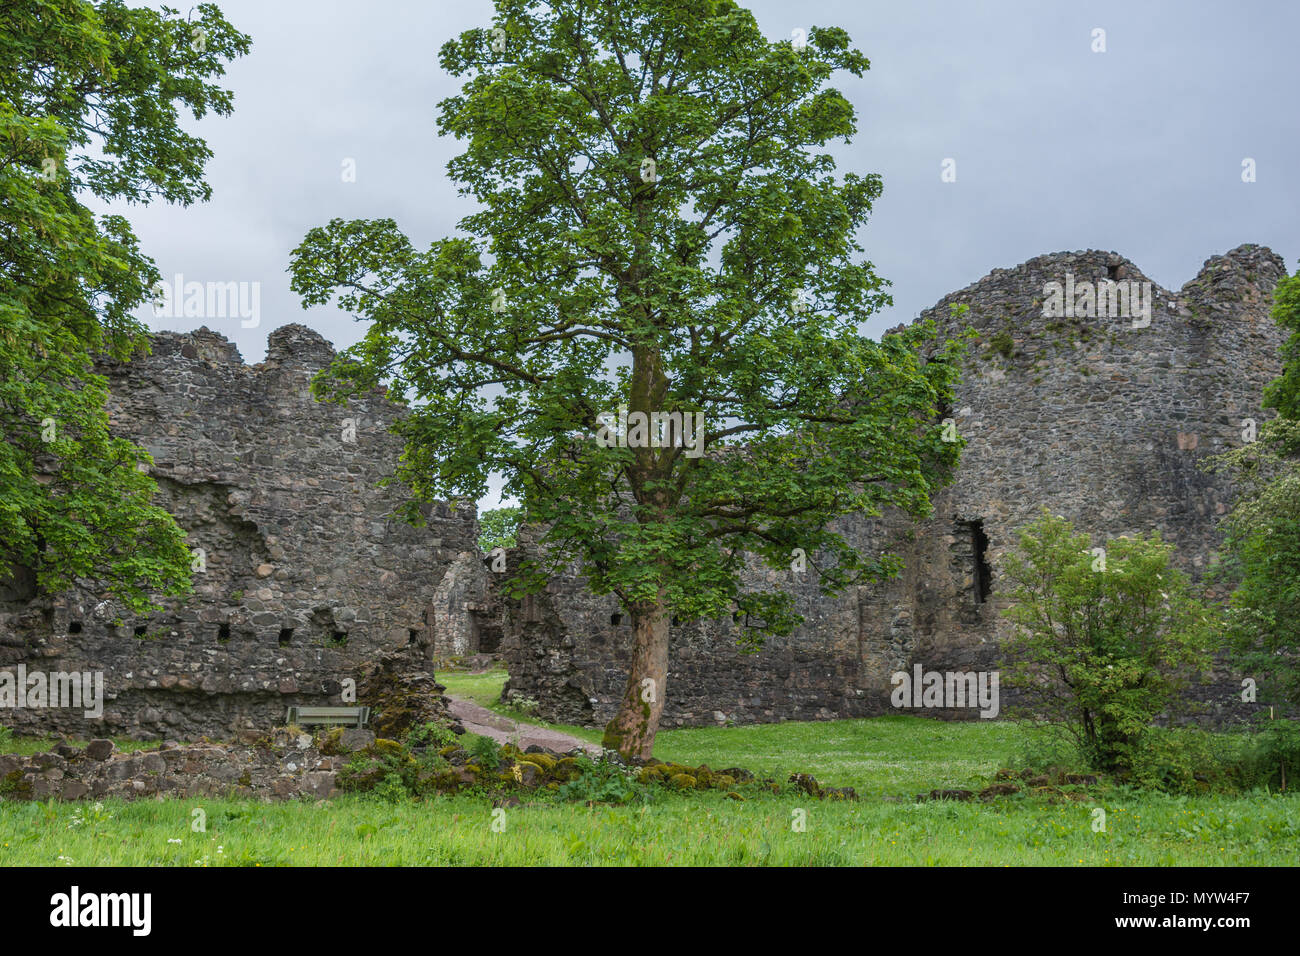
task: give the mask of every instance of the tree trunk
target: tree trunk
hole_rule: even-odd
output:
[[[626,760],[651,758],[654,741],[664,706],[669,650],[669,619],[662,595],[658,601],[635,604],[629,609],[632,617],[634,644],[628,679],[619,709],[605,730],[602,743],[605,748],[615,750]]]

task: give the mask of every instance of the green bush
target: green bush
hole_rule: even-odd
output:
[[[559,788],[558,795],[563,800],[575,802],[625,804],[638,800],[648,801],[649,791],[647,787],[639,783],[619,765],[606,761],[595,762],[586,757],[578,757],[575,762],[579,774]]]
[[[1251,751],[1244,763],[1244,779],[1252,786],[1269,788],[1276,791],[1284,789],[1293,790],[1300,788],[1300,722],[1292,720],[1273,720],[1267,722],[1258,734],[1253,738]]]
[[[471,762],[477,764],[484,772],[492,772],[498,768],[501,758],[500,748],[496,741],[489,737],[471,734],[467,734],[460,743],[471,756]]]
[[[412,748],[424,746],[436,751],[458,743],[458,735],[448,727],[432,722],[427,723],[410,729],[405,740],[407,746]]]
[[[397,803],[410,799],[411,793],[401,773],[395,772],[390,772],[374,787],[373,792],[376,797],[386,802]]]
[[[1200,600],[1189,577],[1171,565],[1172,548],[1155,535],[1109,539],[1103,548],[1093,549],[1088,535],[1076,533],[1071,523],[1044,510],[1040,518],[1021,530],[1019,548],[1005,556],[1003,575],[1010,604],[1002,613],[1017,627],[1004,643],[1006,684],[1023,689],[1026,713],[1056,723],[1070,731],[1091,770],[1113,773],[1135,771],[1146,743],[1143,739],[1156,716],[1177,707],[1191,676],[1207,669],[1214,640],[1214,611]],[[1182,778],[1184,768],[1166,746],[1163,757],[1147,753],[1151,772]]]
[[[1044,770],[1051,767],[1058,767],[1070,770],[1086,769],[1087,761],[1074,739],[1064,728],[1057,725],[1042,725],[1032,728],[1027,732],[1017,764],[1018,769]]]
[[[1133,759],[1129,777],[1136,786],[1177,794],[1193,794],[1214,791],[1237,791],[1248,785],[1243,775],[1243,759],[1249,745],[1248,739],[1212,734],[1196,728],[1168,728],[1152,727],[1143,735],[1132,752]]]

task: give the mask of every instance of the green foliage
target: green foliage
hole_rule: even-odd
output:
[[[408,747],[417,747],[424,746],[436,751],[450,745],[457,744],[459,739],[457,734],[448,727],[432,722],[427,723],[413,728],[408,733],[405,741]]]
[[[375,797],[386,802],[397,803],[410,799],[411,794],[401,773],[394,771],[385,775],[373,789]]]
[[[499,765],[501,758],[500,745],[490,737],[467,733],[460,743],[471,756],[471,762],[476,764],[486,771],[495,771]]]
[[[1132,752],[1131,781],[1138,787],[1172,793],[1195,794],[1213,790],[1227,792],[1241,790],[1246,782],[1244,761],[1249,750],[1249,740],[1242,736],[1231,738],[1190,727],[1176,728],[1153,727],[1143,734]]]
[[[1275,791],[1284,790],[1294,791],[1300,788],[1300,720],[1270,720],[1265,723],[1256,738],[1256,747],[1249,766],[1249,782],[1258,786],[1265,786]]]
[[[989,346],[983,357],[987,358],[996,353],[1007,359],[1013,358],[1014,350],[1014,340],[1008,331],[1002,330],[992,335],[989,340]]]
[[[93,579],[136,612],[151,607],[150,592],[180,593],[188,586],[191,558],[182,533],[167,512],[151,503],[156,485],[142,469],[151,461],[142,449],[110,435],[106,410],[107,380],[93,371],[92,354],[123,361],[147,346],[147,329],[130,313],[144,303],[159,275],[122,215],[96,215],[81,200],[191,203],[211,193],[201,175],[211,152],[203,141],[183,131],[177,106],[200,118],[208,112],[230,114],[231,96],[208,79],[223,74],[225,62],[248,51],[248,38],[231,28],[213,4],[200,4],[187,20],[171,9],[130,8],[118,0],[19,0],[6,4],[0,48],[0,428],[0,576],[8,577],[12,566],[46,592],[61,590],[75,579]]]
[[[1216,622],[1214,613],[1197,599],[1186,576],[1168,564],[1172,550],[1156,534],[1107,541],[1103,564],[1091,552],[1087,535],[1075,534],[1071,523],[1044,511],[1042,517],[1021,531],[1019,550],[1008,555],[1004,570],[1013,603],[1004,613],[1018,628],[1004,646],[1010,664],[1005,681],[1024,690],[1030,714],[1060,722],[1073,738],[1090,768],[1107,772],[1132,768],[1135,754],[1154,717],[1175,705],[1190,675],[1208,667]]]
[[[1283,373],[1265,388],[1263,404],[1264,408],[1276,408],[1281,418],[1300,422],[1300,269],[1295,274],[1280,280],[1273,292],[1274,303],[1271,314],[1277,324],[1291,333],[1280,349],[1283,365]]]
[[[656,607],[683,621],[740,614],[750,637],[789,632],[799,620],[786,594],[740,591],[746,551],[781,569],[802,548],[827,592],[892,573],[900,566],[892,556],[858,553],[828,527],[835,516],[893,506],[921,515],[957,460],[960,444],[944,442],[936,420],[958,373],[956,346],[934,347],[935,326],[924,323],[874,342],[858,334],[859,324],[890,299],[855,238],[882,189],[878,175],[837,175],[827,144],[855,133],[854,108],[828,81],[837,70],[859,77],[869,64],[839,28],[813,28],[806,49],[766,39],[750,12],[726,0],[634,1],[617,5],[568,0],[542,6],[500,0],[495,21],[506,48],[494,51],[491,29],[470,30],[441,48],[442,67],[466,80],[460,93],[440,103],[439,129],[466,142],[449,171],[480,209],[461,222],[463,234],[419,251],[390,220],[334,221],[310,231],[292,255],[292,286],[306,306],[333,301],[370,323],[364,339],[314,383],[319,395],[338,399],[385,381],[415,402],[398,429],[407,447],[396,476],[423,498],[481,497],[493,472],[547,534],[538,563],[511,570],[514,589],[533,592],[574,560],[596,593],[615,593],[634,617]],[[704,456],[688,456],[682,447],[617,448],[593,440],[621,404],[634,411],[704,415]],[[657,164],[653,182],[641,174],[646,159]]]
[[[393,741],[378,739],[368,751],[355,755],[337,775],[338,788],[345,792],[371,792],[380,791],[384,799],[394,799],[399,788],[403,797],[417,792],[421,766],[404,746]]]
[[[485,511],[479,518],[480,532],[478,542],[480,550],[489,553],[498,548],[512,548],[516,546],[518,529],[522,514],[522,509],[518,507],[504,507]]]
[[[1220,525],[1225,539],[1213,577],[1233,587],[1227,620],[1238,673],[1257,680],[1261,702],[1300,705],[1300,422],[1281,418],[1266,422],[1259,430],[1258,440],[1208,460],[1205,467],[1227,473],[1238,490],[1233,506]]]
[[[594,761],[586,757],[578,757],[576,763],[579,774],[559,788],[558,795],[562,800],[589,803],[627,804],[638,800],[644,802],[649,799],[649,788],[637,782],[634,775],[621,766],[611,761]]]

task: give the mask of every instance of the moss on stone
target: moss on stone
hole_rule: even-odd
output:
[[[318,736],[317,748],[322,755],[337,755],[341,753],[341,740],[344,730],[342,726],[331,728]]]

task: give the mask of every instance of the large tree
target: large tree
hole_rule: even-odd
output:
[[[131,313],[149,298],[159,274],[122,215],[95,215],[84,200],[191,203],[209,196],[202,174],[210,152],[203,141],[181,130],[177,105],[198,117],[231,112],[231,95],[207,80],[223,73],[223,62],[248,50],[248,38],[235,31],[212,4],[203,4],[186,20],[174,10],[133,9],[116,0],[6,0],[0,4],[0,430],[0,585],[18,573],[49,593],[80,579],[95,580],[134,610],[149,606],[151,590],[178,591],[188,584],[191,559],[182,532],[166,512],[151,502],[157,486],[145,472],[146,452],[108,432],[106,380],[94,371],[92,355],[124,359],[147,346],[147,330]]]
[[[742,588],[747,553],[787,571],[804,559],[826,593],[897,570],[893,555],[857,553],[827,525],[839,515],[897,506],[924,515],[931,491],[949,475],[959,449],[936,421],[957,373],[957,347],[935,344],[928,324],[870,341],[858,326],[889,297],[855,239],[882,187],[877,175],[837,175],[826,145],[855,133],[854,109],[828,82],[837,70],[859,78],[869,64],[838,28],[811,28],[806,42],[766,39],[750,13],[729,0],[558,0],[549,4],[501,0],[494,23],[465,33],[441,48],[442,67],[466,80],[460,93],[440,103],[440,130],[467,143],[448,170],[479,209],[460,223],[464,233],[417,251],[391,220],[333,222],[310,231],[292,258],[293,285],[306,306],[334,300],[372,324],[318,383],[318,394],[337,398],[384,383],[412,399],[412,413],[398,425],[407,449],[396,474],[422,497],[481,496],[494,470],[545,534],[540,555],[510,572],[518,590],[536,590],[549,575],[577,568],[596,593],[615,593],[632,622],[632,643],[626,692],[603,740],[627,757],[649,757],[667,691],[670,621],[734,616],[742,643],[795,626],[789,595]],[[682,416],[688,424],[669,435],[642,423],[653,415]]]

